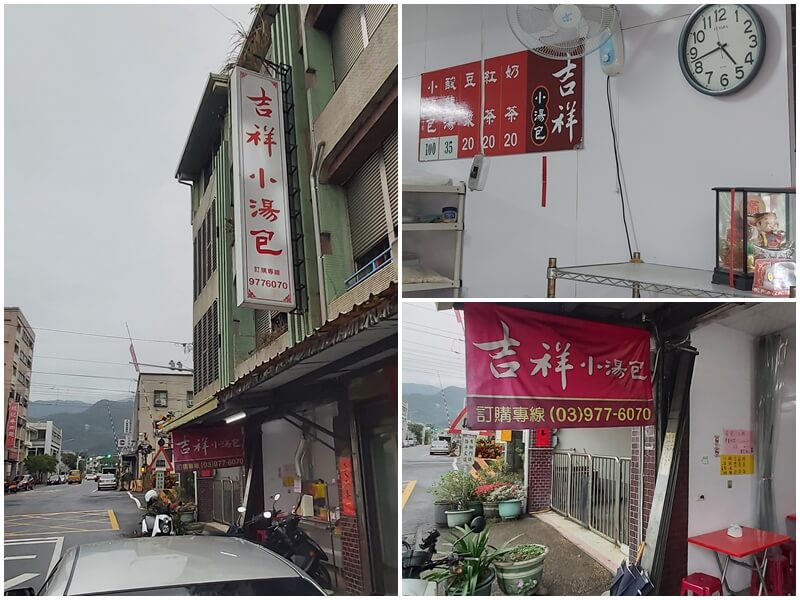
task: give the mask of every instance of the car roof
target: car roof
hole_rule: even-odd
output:
[[[60,569],[73,569],[66,594],[75,595],[186,585],[195,583],[297,577],[301,574],[299,570],[283,558],[257,545],[238,538],[218,536],[162,536],[164,537],[123,539],[85,544],[71,548],[65,554]]]

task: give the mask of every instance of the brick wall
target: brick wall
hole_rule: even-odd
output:
[[[213,480],[209,478],[197,478],[198,516],[198,520],[202,522],[213,522]]]
[[[552,453],[552,448],[541,448],[529,447],[528,491],[528,512],[536,512],[550,509],[551,495],[552,471],[553,458]]]
[[[629,522],[629,559],[634,562],[640,541],[638,534],[639,524],[639,485],[640,469],[643,473],[642,524],[642,533],[646,536],[647,527],[655,484],[656,472],[656,446],[655,429],[652,425],[644,428],[644,461],[640,466],[640,428],[636,427],[631,428],[631,454]]]
[[[341,529],[342,559],[343,564],[342,568],[344,583],[347,593],[351,595],[364,595],[364,578],[362,570],[359,528],[356,517],[342,516],[339,522]]]

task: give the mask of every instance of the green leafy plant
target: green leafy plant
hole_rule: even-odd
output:
[[[430,487],[429,491],[437,501],[453,503],[458,505],[459,509],[465,510],[469,502],[475,500],[475,490],[477,483],[469,474],[461,471],[449,471],[441,476],[439,480]]]
[[[30,455],[25,458],[23,464],[30,474],[35,474],[40,481],[46,474],[54,472],[57,470],[58,459],[50,455],[44,454],[40,455]]]
[[[485,485],[497,483],[506,483],[517,484],[521,483],[520,477],[512,471],[503,459],[487,460],[487,467],[479,472],[478,479],[479,485]]]
[[[525,495],[521,486],[516,484],[508,484],[497,488],[490,493],[488,497],[490,502],[494,502],[518,500],[522,500]]]
[[[535,558],[541,555],[546,551],[545,547],[538,544],[522,544],[512,548],[503,558],[502,562],[521,562]]]
[[[517,539],[519,535],[507,541],[498,549],[489,546],[488,528],[479,533],[471,534],[468,526],[457,527],[453,537],[454,541],[451,545],[458,560],[447,568],[435,569],[422,577],[428,580],[443,584],[446,591],[463,595],[475,595],[477,587],[485,582],[490,577],[493,570],[493,563],[497,561],[511,550],[510,544]]]

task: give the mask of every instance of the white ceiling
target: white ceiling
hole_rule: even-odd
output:
[[[717,320],[716,323],[755,336],[759,336],[781,331],[793,341],[795,337],[796,307],[796,302],[764,302],[762,303],[750,303],[743,309],[734,312]]]

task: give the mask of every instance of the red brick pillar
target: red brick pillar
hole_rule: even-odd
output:
[[[529,444],[528,465],[528,512],[537,512],[549,510],[551,501],[552,466],[553,462],[552,447],[534,447],[532,440]]]
[[[356,596],[364,594],[363,575],[362,566],[360,557],[361,553],[360,544],[359,525],[356,517],[342,516],[339,522],[341,530],[342,556],[342,569],[345,587],[348,594]]]
[[[656,474],[656,445],[655,428],[647,425],[644,429],[644,440],[640,439],[640,427],[631,427],[631,448],[629,526],[629,561],[634,562],[640,541],[639,534],[639,484],[640,472],[643,473],[642,522],[642,537],[646,535],[651,505],[654,491]],[[644,462],[640,465],[640,449],[643,449]]]
[[[687,575],[688,557],[688,516],[689,494],[689,443],[687,434],[684,439],[680,453],[680,460],[672,504],[670,520],[666,545],[666,559],[664,563],[659,592],[663,596],[679,596],[681,580]]]

